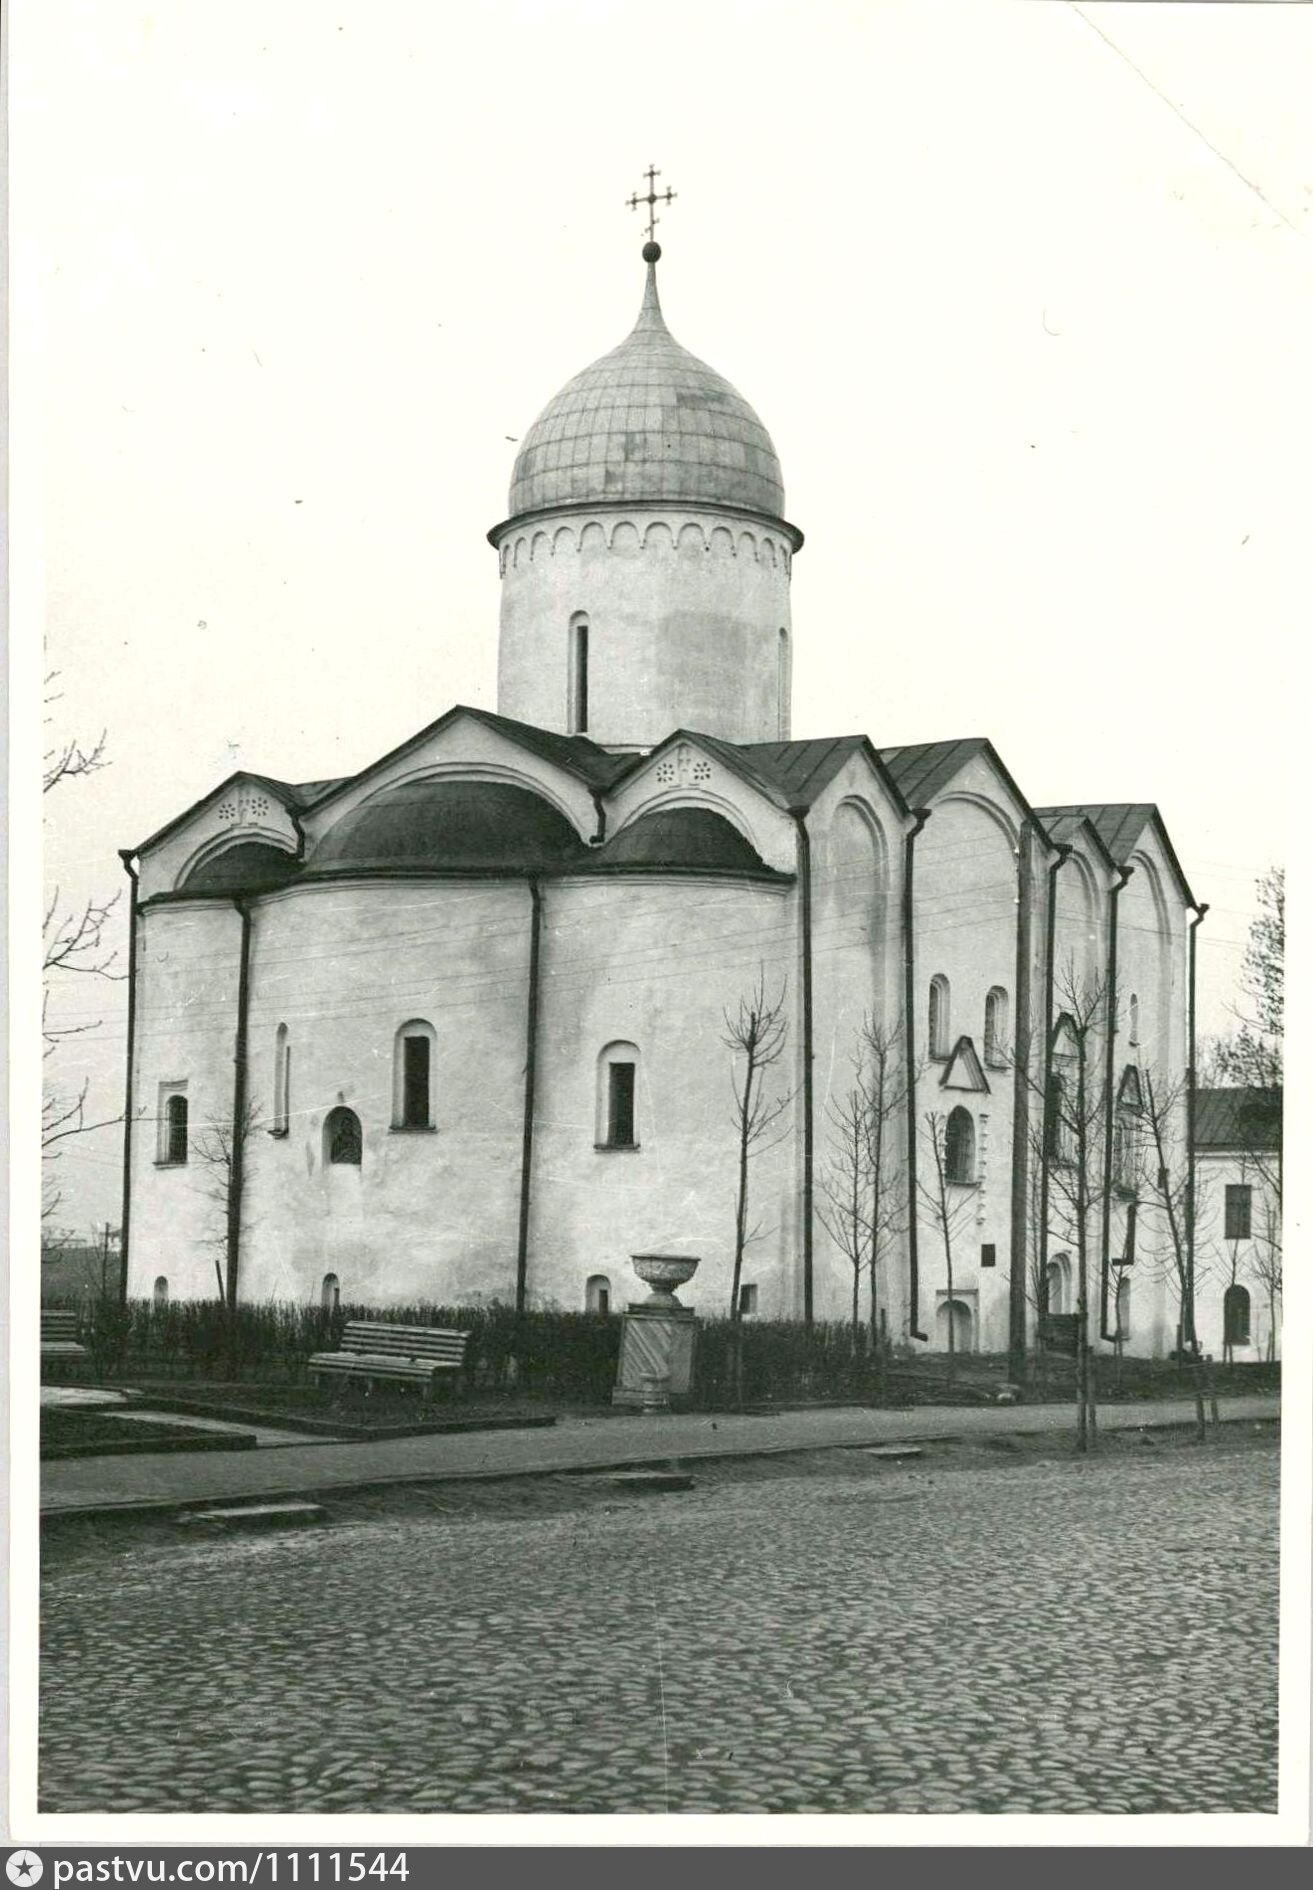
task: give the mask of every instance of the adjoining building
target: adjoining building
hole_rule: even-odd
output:
[[[1280,1357],[1282,1230],[1282,1091],[1234,1086],[1198,1090],[1195,1103],[1196,1245],[1197,1262],[1196,1325],[1201,1346],[1216,1357],[1241,1361],[1273,1360]]]
[[[725,1020],[758,987],[783,1006],[785,1057],[767,1076],[790,1103],[752,1164],[753,1226],[740,1303],[760,1315],[845,1317],[854,1270],[830,1211],[841,1123],[863,1037],[886,1045],[885,1201],[875,1285],[890,1339],[1016,1353],[1043,1307],[1071,1309],[1083,1258],[1098,1342],[1158,1353],[1176,1343],[1172,1267],[1144,1264],[1162,1234],[1143,1207],[1145,1080],[1169,1097],[1166,1168],[1184,1167],[1194,899],[1157,809],[1149,803],[1035,807],[983,736],[906,746],[858,733],[792,738],[790,578],[804,535],[786,516],[782,471],[766,428],[736,389],[672,339],[660,308],[654,243],[635,329],[552,399],[519,446],[506,517],[489,532],[502,581],[497,713],[456,706],[354,776],[302,784],[239,771],[124,856],[134,879],[126,1281],[131,1294],[212,1295],[217,1256],[231,1292],[243,1297],[617,1306],[634,1290],[628,1255],[670,1249],[704,1257],[688,1301],[728,1310],[737,1154]]]

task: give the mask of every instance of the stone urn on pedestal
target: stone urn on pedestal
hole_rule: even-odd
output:
[[[619,1368],[612,1402],[654,1413],[688,1404],[691,1395],[696,1334],[696,1314],[680,1303],[674,1290],[692,1278],[700,1263],[699,1257],[663,1254],[632,1255],[633,1270],[651,1290],[647,1300],[629,1306],[624,1314]]]

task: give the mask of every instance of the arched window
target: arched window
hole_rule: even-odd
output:
[[[929,1053],[932,1057],[943,1058],[949,1056],[950,1042],[950,989],[948,979],[942,974],[937,974],[931,981],[929,992],[929,1016],[928,1035]]]
[[[1129,1045],[1133,1048],[1138,1047],[1140,1039],[1140,1010],[1138,996],[1132,993],[1129,1000]]]
[[[984,1048],[985,1063],[998,1068],[1005,1064],[1008,1026],[1008,998],[1005,988],[995,986],[987,993],[985,1011]]]
[[[946,1178],[950,1183],[969,1184],[975,1181],[975,1136],[973,1119],[965,1108],[958,1106],[949,1113],[945,1130],[945,1164]]]
[[[606,1046],[599,1057],[598,1076],[596,1147],[610,1149],[632,1149],[639,1147],[637,1082],[640,1058],[637,1046],[627,1042],[616,1042]]]
[[[1227,1347],[1246,1346],[1250,1343],[1250,1296],[1246,1288],[1234,1283],[1225,1292],[1223,1306],[1224,1332],[1224,1343]]]
[[[188,1160],[189,1127],[188,1098],[183,1090],[176,1088],[164,1095],[161,1116],[161,1129],[159,1162],[169,1165],[184,1165]]]
[[[576,612],[570,619],[569,650],[569,731],[575,734],[587,733],[589,724],[589,642],[590,628],[588,616],[583,612]]]
[[[362,1135],[360,1121],[355,1112],[343,1105],[330,1110],[324,1122],[324,1161],[330,1165],[349,1165],[360,1166],[362,1159]]]
[[[1046,1284],[1046,1311],[1052,1315],[1063,1315],[1067,1310],[1070,1279],[1070,1264],[1067,1256],[1060,1254],[1048,1262],[1045,1270]]]
[[[432,1073],[435,1033],[430,1023],[416,1018],[401,1026],[394,1041],[394,1088],[392,1125],[394,1129],[428,1129],[433,1126],[432,1105]]]
[[[156,1277],[153,1285],[152,1300],[154,1309],[158,1311],[162,1310],[167,1306],[169,1297],[169,1289],[167,1277],[163,1275]]]
[[[323,1310],[331,1312],[337,1309],[340,1303],[340,1286],[338,1276],[330,1271],[324,1275],[321,1286],[321,1306]]]
[[[1138,1072],[1132,1064],[1125,1069],[1119,1090],[1113,1128],[1113,1169],[1115,1182],[1124,1191],[1133,1192],[1137,1186],[1140,1152],[1139,1131],[1142,1103]]]
[[[782,742],[789,739],[791,715],[791,663],[789,634],[787,628],[781,627],[779,634],[778,653],[778,737]]]
[[[588,1312],[598,1314],[609,1314],[611,1307],[611,1289],[609,1277],[601,1274],[588,1277],[585,1292],[585,1305]]]
[[[274,1114],[273,1133],[278,1136],[285,1136],[289,1133],[290,1115],[290,1047],[288,1026],[283,1023],[278,1026],[275,1042],[274,1087]]]

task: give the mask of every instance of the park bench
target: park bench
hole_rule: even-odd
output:
[[[43,1369],[46,1365],[66,1366],[80,1366],[89,1360],[90,1355],[86,1347],[77,1342],[77,1316],[74,1312],[43,1309],[41,1313],[41,1361]]]
[[[338,1351],[313,1354],[308,1363],[312,1381],[337,1377],[371,1383],[378,1380],[419,1384],[427,1397],[441,1378],[453,1382],[462,1369],[469,1332],[366,1321],[349,1321],[345,1326]]]

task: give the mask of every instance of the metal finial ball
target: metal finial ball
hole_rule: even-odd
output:
[[[643,259],[646,263],[653,264],[659,260],[662,253],[660,245],[654,241],[649,241],[643,246],[642,255]]]

